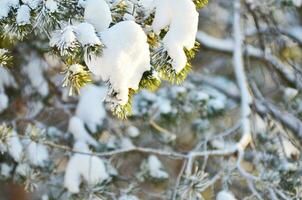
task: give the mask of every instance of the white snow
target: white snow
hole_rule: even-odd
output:
[[[76,34],[76,36],[78,40],[82,45],[82,46],[97,45],[101,45],[101,42],[97,35],[96,36],[95,28],[89,23],[83,22],[85,23],[81,23],[76,26],[75,26],[74,30]]]
[[[3,165],[2,163],[0,167],[1,171],[1,175],[6,178],[8,178],[9,177],[11,172],[13,169],[13,167],[5,163],[3,163]]]
[[[28,5],[31,9],[36,9],[42,1],[43,0],[22,0],[23,3]]]
[[[91,136],[86,130],[83,122],[80,118],[76,117],[72,117],[69,121],[68,131],[73,134],[73,135],[75,139],[76,140],[87,143],[88,144],[95,146],[95,147],[99,145],[98,144],[96,140],[92,137]]]
[[[17,162],[18,162],[21,160],[23,153],[23,147],[17,134],[16,131],[12,130],[11,134],[7,140],[7,141],[5,144],[1,143],[0,146],[0,151],[1,153],[8,152],[9,155]]]
[[[16,22],[19,25],[23,25],[30,24],[30,9],[27,5],[23,5],[19,7],[17,11]]]
[[[10,9],[10,8],[7,1],[3,0],[1,1],[0,2],[0,19],[6,18],[8,16]]]
[[[135,138],[139,136],[140,134],[140,132],[138,128],[134,126],[129,126],[126,130],[127,135],[132,138]]]
[[[171,100],[167,99],[169,98],[162,97],[158,97],[156,104],[155,102],[155,107],[159,108],[158,109],[158,112],[165,114],[167,114],[171,112],[172,111],[172,107]]]
[[[16,8],[19,6],[19,0],[1,0],[5,2],[6,1],[7,2],[9,7]]]
[[[154,0],[139,0],[138,3],[138,4],[144,8],[146,12],[150,11],[149,12],[154,9]]]
[[[74,48],[76,46],[77,40],[74,31],[74,27],[68,25],[61,30],[54,31],[51,36],[51,38],[49,44],[52,47],[57,47],[61,54],[61,55],[65,55],[66,54],[68,49],[70,48]]]
[[[48,0],[45,2],[45,6],[48,10],[50,14],[51,13],[57,12],[58,8],[58,5],[56,1],[52,0]]]
[[[228,191],[223,190],[219,192],[216,198],[216,200],[236,200],[236,199],[232,193]]]
[[[302,3],[302,0],[292,0],[293,4],[297,7],[301,7]]]
[[[192,0],[154,0],[154,4],[156,9],[155,16],[152,26],[153,30],[158,33],[163,29],[169,27],[169,30],[163,40],[164,46],[167,50],[169,55],[172,59],[172,67],[177,73],[181,71],[185,66],[187,62],[187,58],[183,48],[190,49],[194,47],[198,26],[198,19],[199,15],[196,9],[195,5]]]
[[[109,7],[107,3],[103,0],[88,0],[85,5],[84,19],[89,23],[93,25],[96,31],[99,32],[103,31],[108,28],[110,24],[112,21],[111,12]]]
[[[139,200],[139,198],[133,195],[125,195],[127,194],[121,196],[117,199],[120,200]]]
[[[9,139],[7,143],[8,151],[10,155],[16,162],[22,161],[21,160],[23,153],[23,147],[21,142],[15,130],[14,132],[13,130],[12,135]]]
[[[35,55],[30,55],[32,56],[28,57],[28,64],[22,67],[22,69],[27,75],[30,81],[33,88],[43,97],[47,96],[49,93],[48,83],[44,77],[43,72],[44,74],[44,71],[47,67],[47,63],[43,60],[39,58]]]
[[[94,133],[95,132],[97,131],[98,126],[102,125],[103,121],[106,117],[106,112],[104,106],[103,101],[105,98],[107,93],[107,89],[104,87],[97,86],[92,84],[88,84],[88,85],[81,89],[81,94],[79,102],[76,109],[76,116],[82,120],[88,127],[90,131]]]
[[[112,89],[109,93],[115,92],[117,94],[112,97],[109,96],[110,102],[122,105],[125,105],[128,101],[128,93],[130,88],[137,90],[141,79],[144,72],[150,70],[150,56],[149,47],[145,33],[139,25],[132,21],[123,21],[106,30],[101,33],[101,39],[105,47],[102,55],[98,57],[92,56],[90,60],[84,59],[87,65],[92,73],[99,77],[104,81],[109,81],[111,85]]]
[[[282,145],[282,149],[280,149],[280,154],[283,154],[282,150],[283,151],[284,149],[285,156],[288,158],[299,157],[300,153],[299,149],[297,149],[289,139],[285,137],[283,137],[281,141]]]
[[[19,163],[16,169],[16,173],[22,176],[26,176],[30,170],[30,166],[29,165],[25,163],[21,163],[20,165]]]
[[[167,179],[169,176],[167,172],[163,171],[163,167],[161,162],[160,161],[156,156],[152,155],[148,157],[147,165],[148,167],[149,174],[152,178],[159,179]]]
[[[5,93],[5,88],[7,87],[11,87],[16,88],[17,86],[17,85],[14,78],[13,77],[9,72],[8,70],[1,66],[0,67],[0,113],[4,111],[7,107],[8,108],[9,103],[9,99],[7,95]]]
[[[9,13],[11,8],[17,8],[19,5],[19,0],[1,0],[0,3],[0,19],[5,18],[7,17]]]
[[[123,137],[120,142],[120,145],[121,149],[131,149],[135,147],[135,146],[132,142],[128,137]]]
[[[106,170],[104,162],[99,158],[95,156],[86,155],[82,154],[74,154],[70,159],[67,165],[65,173],[64,181],[64,185],[68,190],[69,192],[73,193],[77,193],[79,192],[79,188],[82,181],[82,177],[89,185],[94,185],[99,183],[109,178],[109,176]],[[88,148],[86,144],[81,142],[77,142],[74,147],[74,150],[89,153],[91,153]]]
[[[46,147],[42,144],[37,143],[32,141],[29,141],[28,138],[26,142],[25,140],[25,143],[27,155],[28,158],[30,163],[35,166],[39,166],[41,167],[45,166],[46,162],[47,160],[48,162],[49,156],[48,151]]]
[[[5,88],[8,87],[12,87],[16,88],[17,86],[16,82],[14,78],[7,69],[1,66],[0,67],[0,93],[4,93],[5,92]]]
[[[283,96],[284,100],[288,102],[292,100],[298,95],[299,91],[297,89],[288,87],[284,89],[283,92]]]
[[[9,99],[8,98],[6,94],[4,93],[0,93],[0,112],[1,114],[4,110],[8,108]]]

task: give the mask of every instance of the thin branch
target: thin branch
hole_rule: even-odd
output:
[[[241,6],[240,4],[240,0],[236,0],[234,3],[234,19],[233,26],[234,36],[233,34],[234,39],[233,60],[233,64],[236,77],[240,91],[241,101],[241,119],[242,137],[238,144],[238,149],[245,149],[252,139],[251,134],[251,128],[250,121],[249,117],[251,113],[250,105],[252,101],[252,98],[249,92],[247,80],[244,69],[244,65],[242,52],[243,40],[243,35],[241,29],[241,15],[240,10]]]

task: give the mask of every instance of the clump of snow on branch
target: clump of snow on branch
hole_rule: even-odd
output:
[[[23,25],[30,24],[30,9],[27,5],[23,5],[19,7],[17,12],[16,21],[18,25]]]
[[[95,156],[87,155],[83,154],[79,154],[75,153],[70,159],[67,165],[65,173],[64,182],[64,186],[67,188],[69,192],[74,193],[78,193],[80,190],[80,185],[83,180],[89,184],[87,185],[95,185],[104,181],[109,178],[109,174],[107,173],[105,165],[102,159]],[[87,153],[91,153],[86,144],[81,142],[77,142],[74,146],[74,150]]]
[[[84,18],[88,23],[92,24],[97,32],[99,32],[103,31],[108,28],[110,24],[112,21],[111,12],[109,7],[107,3],[103,0],[87,0],[85,8],[84,17]]]
[[[76,48],[77,46],[77,41],[73,26],[65,26],[62,30],[58,30],[52,33],[49,45],[52,47],[56,47],[59,51],[61,55],[66,55],[68,52],[68,50],[71,50]]]
[[[22,0],[23,3],[28,5],[31,9],[36,9],[38,7],[42,0]]]
[[[107,93],[107,89],[104,87],[98,86],[91,84],[86,86],[81,90],[81,94],[79,102],[76,109],[76,116],[82,120],[87,126],[91,132],[96,132],[99,126],[101,126],[106,116],[106,113],[103,102],[105,98]]]
[[[148,157],[147,164],[147,169],[150,176],[151,177],[155,179],[161,179],[159,180],[166,179],[169,177],[168,173],[163,170],[163,166],[161,162],[156,156],[152,155]]]
[[[101,43],[100,39],[97,36],[95,32],[95,28],[89,23],[83,22],[85,23],[81,23],[76,26],[75,27],[74,29],[78,40],[84,47],[88,45],[100,45]]]
[[[45,3],[45,7],[46,7],[49,13],[53,13],[57,11],[58,9],[58,5],[56,1],[52,0],[47,0]]]
[[[6,143],[4,144],[0,144],[0,152],[8,152],[11,157],[17,162],[18,162],[21,160],[23,152],[23,147],[21,142],[15,130],[11,130],[10,133],[10,135]]]
[[[149,47],[145,33],[139,25],[132,21],[123,21],[104,31],[100,35],[101,39],[105,47],[101,56],[91,56],[91,59],[87,59],[85,61],[91,72],[105,81],[109,81],[110,85],[109,98],[111,104],[125,105],[128,101],[129,89],[137,90],[141,79],[144,72],[150,70],[150,56]]]
[[[69,121],[68,131],[74,136],[75,140],[81,141],[96,147],[98,144],[96,140],[91,136],[85,128],[85,125],[81,119],[77,117],[72,117]]]
[[[176,4],[174,0],[155,0],[154,3],[156,11],[154,20],[152,26],[153,30],[157,33],[166,28],[169,27],[169,30],[163,39],[163,43],[169,55],[172,59],[172,68],[178,73],[186,66],[187,58],[183,48],[190,50],[194,47],[198,26],[198,17],[199,15],[194,4],[192,0],[178,0]]]
[[[7,17],[9,13],[11,8],[17,8],[19,5],[19,0],[4,0],[0,1],[0,19],[5,18]]]

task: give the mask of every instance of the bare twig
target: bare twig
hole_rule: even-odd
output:
[[[247,80],[244,69],[244,65],[242,55],[243,35],[241,29],[241,21],[240,4],[240,0],[236,0],[234,3],[234,39],[233,60],[233,64],[236,77],[240,91],[241,101],[241,119],[242,137],[238,144],[237,144],[239,149],[245,149],[247,145],[251,142],[251,130],[250,121],[249,117],[251,113],[250,105],[252,101],[251,96],[249,92]]]

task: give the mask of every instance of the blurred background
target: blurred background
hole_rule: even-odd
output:
[[[0,200],[67,199],[66,190],[62,187],[64,171],[71,153],[60,148],[55,148],[55,144],[72,147],[73,142],[71,120],[80,115],[87,117],[85,128],[100,145],[92,148],[98,152],[127,148],[136,146],[176,152],[187,153],[196,148],[201,151],[220,149],[233,145],[241,138],[238,123],[240,116],[240,96],[233,67],[232,54],[233,21],[234,13],[232,1],[214,0],[200,11],[198,41],[201,45],[193,63],[193,68],[188,78],[182,83],[178,85],[163,83],[162,87],[154,92],[142,91],[133,98],[133,115],[126,120],[118,120],[100,101],[105,95],[105,86],[98,81],[81,89],[81,95],[70,97],[66,88],[62,88],[62,64],[52,55],[38,51],[34,41],[30,47],[22,43],[13,48],[14,62],[26,63],[21,66],[17,64],[8,70],[0,68],[0,89],[10,98],[6,108],[0,104],[0,122],[5,122],[13,125],[19,134],[26,135],[29,123],[40,128],[46,140],[51,138],[51,144],[44,144],[47,149],[47,160],[44,154],[46,164],[31,167],[35,172],[28,174],[21,174],[19,164],[4,154],[0,154]],[[225,156],[200,157],[195,160],[192,176],[182,175],[186,161],[172,157],[158,155],[154,158],[147,153],[135,152],[115,155],[104,159],[107,168],[112,170],[113,181],[101,189],[104,199],[114,199],[110,193],[114,193],[118,196],[130,193],[144,200],[170,199],[175,189],[175,184],[180,184],[176,189],[181,194],[194,189],[203,196],[197,199],[216,199],[219,191],[224,190],[231,191],[237,199],[293,199],[302,199],[301,176],[301,141],[296,132],[285,125],[273,113],[253,104],[251,118],[252,124],[253,142],[247,149],[242,166],[247,172],[261,177],[261,181],[250,182],[235,169],[238,155],[236,153]],[[278,109],[281,113],[285,112],[300,121],[302,116],[302,102],[300,90],[294,83],[288,80],[281,70],[276,69],[276,60],[287,70],[293,71],[299,81],[301,81],[302,50],[302,12],[301,1],[261,0],[247,0],[242,2],[241,14],[242,18],[241,26],[245,35],[244,48],[244,59],[246,71],[250,84],[256,87],[263,98]],[[150,161],[158,163],[157,176],[150,174]],[[270,55],[274,55],[275,60],[264,56],[263,49]],[[78,196],[73,199],[90,199],[86,196]],[[94,190],[83,186],[84,191]],[[197,181],[190,181],[195,177]]]

